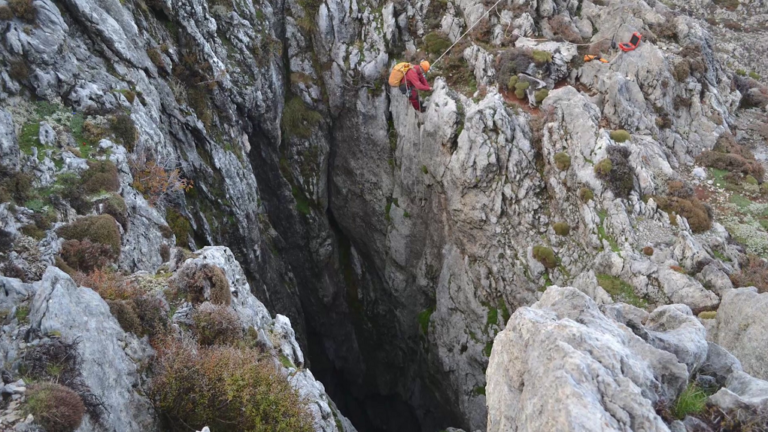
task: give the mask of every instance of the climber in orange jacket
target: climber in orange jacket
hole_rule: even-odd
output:
[[[424,76],[424,74],[430,69],[430,65],[428,61],[421,61],[420,65],[413,65],[406,73],[404,79],[406,85],[409,89],[409,99],[414,109],[421,112],[423,112],[427,109],[421,104],[419,99],[418,90],[427,91],[431,91],[432,89]]]

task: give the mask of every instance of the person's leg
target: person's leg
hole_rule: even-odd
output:
[[[414,89],[411,89],[411,93],[410,94],[409,99],[414,109],[421,112],[421,108],[419,100],[418,91]]]

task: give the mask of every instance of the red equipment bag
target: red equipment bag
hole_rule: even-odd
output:
[[[628,43],[620,43],[619,46],[620,49],[625,52],[631,51],[637,48],[642,38],[642,35],[636,32],[635,32]]]

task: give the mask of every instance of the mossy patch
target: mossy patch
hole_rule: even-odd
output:
[[[620,279],[606,274],[597,274],[598,285],[602,287],[613,299],[615,301],[626,303],[641,308],[647,308],[647,302],[643,299],[637,296],[632,286]]]
[[[434,307],[429,307],[418,314],[418,320],[422,333],[426,336],[428,335],[429,325],[430,320],[431,316],[434,312]]]
[[[121,237],[115,219],[109,215],[99,215],[97,216],[88,216],[80,218],[69,224],[59,228],[57,232],[62,238],[81,241],[86,239],[92,242],[109,246],[117,256],[119,255],[121,246]]]
[[[557,267],[557,259],[552,249],[545,246],[539,245],[534,247],[532,253],[534,258],[547,268],[549,269]]]
[[[631,136],[630,133],[625,130],[615,130],[610,133],[610,136],[612,140],[618,143],[622,143],[630,139]]]

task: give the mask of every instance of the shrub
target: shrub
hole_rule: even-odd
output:
[[[675,180],[668,183],[668,195],[686,199],[692,197],[694,192],[691,186],[684,182],[679,180]]]
[[[670,196],[665,197],[653,196],[654,199],[660,208],[671,215],[676,214],[680,215],[686,218],[692,231],[696,233],[704,232],[710,229],[712,221],[710,211],[697,198],[693,197],[687,199]]]
[[[67,387],[75,392],[83,403],[89,416],[94,422],[98,422],[103,413],[102,403],[100,399],[92,393],[84,381],[80,373],[80,357],[78,353],[76,343],[69,343],[59,339],[49,339],[33,346],[28,346],[21,359],[19,366],[21,374],[30,381],[34,382],[47,381],[53,381]]]
[[[108,197],[98,202],[100,206],[100,212],[112,216],[119,224],[125,228],[127,228],[127,207],[123,198],[118,193],[111,193]]]
[[[593,199],[594,198],[594,194],[592,190],[586,187],[582,187],[579,191],[579,197],[582,201],[587,202]]]
[[[705,392],[699,389],[695,383],[690,383],[686,389],[679,395],[672,409],[672,413],[677,419],[682,419],[691,414],[695,414],[701,412],[705,407],[708,396]]]
[[[533,50],[531,54],[533,60],[537,65],[541,66],[552,61],[552,54],[546,51]]]
[[[594,170],[597,176],[601,178],[606,178],[610,173],[612,169],[612,164],[609,158],[605,158],[600,161],[595,165]]]
[[[755,179],[762,180],[764,174],[764,170],[762,166],[759,162],[747,159],[737,154],[727,153],[722,153],[714,151],[703,151],[696,159],[697,163],[706,167],[729,171],[732,173],[739,173],[743,175],[752,175]]]
[[[134,308],[141,323],[142,335],[147,335],[151,338],[155,338],[166,333],[169,324],[168,311],[165,302],[160,298],[148,294],[133,299]]]
[[[615,130],[610,133],[610,135],[611,139],[616,142],[618,143],[622,143],[628,140],[629,140],[631,135],[625,130]]]
[[[94,243],[99,243],[111,247],[115,258],[120,254],[121,237],[115,219],[109,215],[99,215],[97,216],[88,216],[80,218],[69,224],[58,229],[57,232],[62,238],[73,240],[88,240]]]
[[[170,246],[164,243],[162,244],[161,244],[159,252],[163,261],[164,262],[168,262],[170,258]]]
[[[571,160],[567,153],[563,152],[558,152],[560,153],[555,154],[554,159],[557,169],[561,171],[565,171],[569,168],[571,164]]]
[[[570,232],[570,227],[567,223],[561,222],[559,222],[554,224],[554,231],[555,231],[557,235],[564,236],[568,236]]]
[[[748,255],[746,262],[742,264],[739,272],[730,274],[730,278],[735,287],[746,287],[753,286],[757,288],[760,293],[768,292],[768,262],[761,258],[755,255]]]
[[[22,204],[30,200],[33,196],[34,191],[32,189],[33,179],[32,175],[20,172],[8,175],[5,179],[0,182],[0,188],[7,194],[7,198],[13,199],[17,204]]]
[[[150,159],[146,154],[141,154],[132,158],[129,163],[134,179],[132,186],[143,195],[149,201],[150,205],[154,205],[162,201],[171,194],[177,192],[186,192],[192,189],[193,185],[192,181],[183,178],[179,169],[172,167],[173,163],[162,164]]]
[[[629,164],[629,157],[630,153],[629,149],[619,146],[610,146],[607,148],[608,158],[602,160],[596,164],[594,169],[597,176],[607,183],[609,187],[616,196],[620,198],[627,198],[633,188],[634,182],[633,170]]]
[[[186,270],[180,277],[178,282],[180,291],[185,292],[187,296],[187,300],[194,305],[209,301],[214,304],[230,306],[231,302],[231,296],[229,283],[223,270],[217,266],[205,263],[196,268]]]
[[[690,75],[690,66],[689,62],[685,59],[683,59],[674,66],[673,74],[675,78],[678,82],[684,82]]]
[[[85,193],[90,194],[101,192],[116,192],[120,187],[117,168],[113,162],[105,160],[103,161],[88,161],[88,169],[82,175],[82,189]]]
[[[654,250],[652,247],[648,246],[647,246],[643,248],[642,251],[646,256],[651,256],[654,254]]]
[[[32,386],[27,397],[25,410],[34,417],[35,422],[50,432],[73,432],[80,426],[85,412],[85,406],[79,395],[67,387],[53,383],[41,383]]]
[[[516,75],[512,75],[509,79],[507,83],[507,88],[511,90],[512,89],[514,89],[519,80],[518,76]]]
[[[163,69],[165,66],[162,56],[161,51],[156,48],[150,48],[146,50],[146,52],[149,58],[156,67]]]
[[[530,87],[530,83],[526,81],[519,81],[515,86],[515,94],[517,98],[522,99],[524,98],[526,94],[526,90]]]
[[[117,257],[109,246],[99,243],[94,243],[86,239],[80,240],[67,240],[62,244],[62,248],[60,252],[61,257],[68,267],[77,271],[81,271],[88,272],[93,270],[102,268],[113,262]]]
[[[440,32],[435,31],[427,34],[424,38],[425,46],[425,51],[432,54],[440,55],[447,49],[451,46],[451,41],[447,36]]]
[[[15,60],[10,62],[9,72],[9,76],[13,79],[20,82],[25,81],[29,76],[31,72],[28,65],[22,60]]]
[[[167,420],[166,425],[171,432],[198,430],[207,425],[213,430],[293,431],[298,432],[309,432],[313,430],[312,419],[306,407],[306,403],[279,372],[271,361],[264,358],[257,349],[239,349],[224,346],[200,347],[190,341],[165,340],[159,347],[155,368],[156,374],[150,386],[149,395],[157,410]]]
[[[8,5],[13,13],[16,17],[29,23],[34,23],[36,19],[37,15],[37,10],[33,3],[33,0],[9,0]]]
[[[101,270],[98,268],[87,274],[80,272],[74,274],[73,279],[78,285],[90,288],[97,292],[104,300],[132,300],[142,295],[142,292],[136,284],[131,281],[126,279],[121,273],[117,272]]]
[[[192,315],[193,325],[193,330],[198,342],[202,345],[206,346],[217,345],[232,345],[242,338],[242,329],[240,325],[239,318],[231,308],[226,306],[219,306],[206,302],[196,309]]]
[[[512,90],[517,82],[517,74],[522,73],[527,73],[529,67],[533,62],[531,51],[527,49],[517,48],[512,48],[505,50],[496,57],[496,66],[498,82],[501,85],[507,85],[508,90]]]
[[[9,21],[7,20],[12,20],[14,16],[12,10],[7,5],[3,5],[1,6],[0,7],[0,20]]]
[[[133,152],[135,144],[138,138],[138,131],[129,114],[120,114],[115,116],[111,123],[111,130],[116,138],[129,152]]]
[[[537,104],[539,104],[548,96],[549,92],[549,90],[545,89],[540,89],[534,93],[535,101],[536,99]]]
[[[132,301],[118,300],[108,300],[107,303],[112,314],[117,320],[121,327],[124,331],[133,333],[139,336],[142,336],[142,329],[141,322],[136,312],[134,303]]]
[[[319,124],[323,120],[323,116],[319,112],[309,109],[300,97],[296,96],[288,100],[285,105],[282,115],[281,127],[284,134],[289,137],[296,137],[306,139],[310,137],[312,133],[312,129]]]
[[[554,253],[552,249],[545,246],[539,246],[541,245],[533,247],[533,257],[543,265],[547,268],[555,268],[557,265],[557,260]]]

